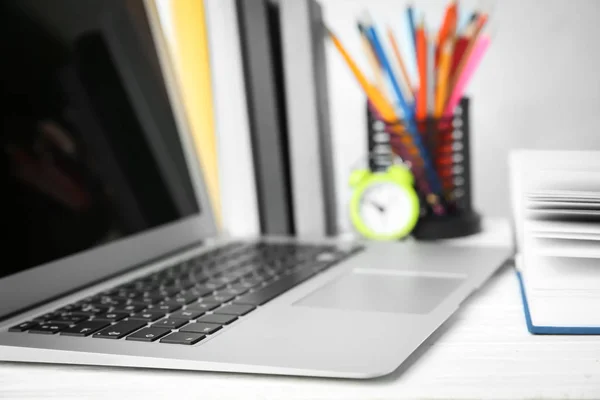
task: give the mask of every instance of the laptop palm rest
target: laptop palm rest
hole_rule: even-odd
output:
[[[302,306],[359,311],[368,311],[397,313],[426,314],[431,311],[453,292],[460,287],[467,275],[453,274],[440,275],[411,273],[407,274],[371,269],[355,270],[323,286],[297,302],[293,305]]]

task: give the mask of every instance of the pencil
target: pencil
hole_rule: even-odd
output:
[[[334,44],[336,48],[348,66],[362,88],[370,102],[384,121],[391,122],[396,122],[398,119],[396,112],[393,106],[381,92],[373,85],[369,82],[342,44],[340,40],[334,35],[332,31],[327,28],[328,35]]]
[[[434,111],[435,118],[439,118],[442,116],[448,95],[448,83],[452,53],[452,39],[448,38],[442,46],[440,53],[440,57],[438,71],[437,87],[435,99],[435,113]]]
[[[457,0],[452,0],[446,8],[445,13],[442,24],[439,30],[436,43],[437,47],[436,52],[435,65],[438,66],[439,62],[440,51],[442,46],[446,41],[447,37],[452,37],[456,34],[456,30],[458,15],[458,4]]]
[[[399,119],[393,106],[383,94],[369,82],[335,34],[328,28],[326,28],[328,34],[334,45],[352,72],[373,106],[383,121],[389,124],[395,124],[399,128]],[[411,125],[412,115],[405,120],[406,127],[412,138],[412,143],[416,146],[421,159],[422,159],[425,171],[433,190],[428,196],[430,203],[435,206],[439,213],[444,213],[445,211],[439,200],[437,193],[441,193],[441,183],[432,164],[428,154],[421,141],[419,133]],[[380,46],[376,46],[377,54],[383,51]],[[386,68],[389,73],[389,62]],[[383,60],[385,65],[385,57]]]
[[[409,32],[414,52],[416,53],[416,33],[415,24],[414,9],[411,3],[407,7],[406,12]]]
[[[457,81],[455,88],[454,88],[446,106],[444,113],[445,116],[452,116],[454,110],[461,98],[467,85],[481,61],[491,42],[490,38],[487,36],[482,36],[477,42],[474,47],[474,49],[461,75]]]
[[[451,92],[455,86],[471,56],[471,54],[478,40],[480,34],[482,30],[488,19],[488,14],[482,13],[478,14],[476,18],[469,27],[467,33],[468,37],[468,41],[463,53],[460,58],[457,65],[453,75],[452,74]]]
[[[427,44],[427,115],[432,117],[434,113],[435,103],[435,99],[434,97],[435,93],[436,79],[435,72],[436,68],[435,59],[436,46],[434,37],[431,33],[428,35]]]
[[[362,22],[375,49],[377,56],[386,72],[403,114],[406,129],[410,134],[416,147],[417,147],[423,160],[426,172],[433,190],[437,193],[441,193],[441,184],[434,167],[430,156],[428,150],[423,143],[421,136],[416,126],[414,119],[414,110],[407,103],[403,95],[397,80],[383,48],[369,14],[367,12],[363,17]],[[427,102],[425,97],[424,112],[426,114]],[[426,56],[426,42],[424,55]],[[428,78],[424,75],[425,82]]]
[[[465,14],[466,19],[465,17],[464,19],[460,18],[460,21],[457,22],[457,28],[456,35],[458,36],[462,35],[468,26],[475,20],[476,20],[478,14],[476,11],[468,14]]]
[[[409,106],[401,89],[393,69],[385,52],[381,41],[369,14],[365,13],[361,19],[361,23],[365,30],[376,54],[378,59],[381,64],[383,69],[386,73],[388,79],[399,106],[403,114],[404,119],[408,121],[413,117],[413,112],[412,107]]]
[[[381,66],[378,60],[370,42],[365,33],[364,28],[359,22],[357,26],[361,35],[361,40],[363,47],[363,49],[373,72],[374,73],[375,85],[382,93],[385,93],[385,85],[383,73]]]
[[[390,43],[398,64],[399,65],[403,80],[405,83],[407,88],[410,93],[411,102],[414,101],[413,89],[409,75],[398,45],[395,37],[390,27],[388,27],[387,32]]]
[[[419,77],[419,86],[417,96],[416,115],[419,120],[425,119],[427,112],[427,41],[424,24],[422,19],[416,31],[417,57],[417,61]]]

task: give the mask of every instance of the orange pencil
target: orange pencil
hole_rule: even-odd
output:
[[[458,15],[458,4],[457,0],[452,0],[446,9],[444,18],[438,34],[436,45],[436,66],[440,65],[439,64],[439,59],[441,48],[446,41],[447,38],[452,37],[456,34],[456,30]]]
[[[405,82],[407,87],[412,95],[413,90],[408,72],[406,66],[404,62],[397,42],[392,30],[388,26],[387,31],[388,37],[392,47],[392,49],[399,65],[403,79]]]
[[[420,120],[425,119],[427,115],[427,41],[423,19],[418,26],[416,32],[416,40],[417,62],[419,78],[419,86],[417,94],[416,111],[416,117]]]
[[[440,56],[437,80],[437,89],[435,101],[435,109],[434,114],[436,118],[440,118],[444,111],[448,95],[448,84],[452,55],[452,38],[448,38],[443,44],[441,49]]]

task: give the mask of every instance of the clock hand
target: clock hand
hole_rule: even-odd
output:
[[[383,213],[385,211],[385,207],[384,207],[373,201],[370,201],[370,204],[376,208],[377,208],[379,212]]]

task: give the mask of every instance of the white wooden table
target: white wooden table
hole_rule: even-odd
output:
[[[44,398],[67,399],[146,399],[160,398],[179,399],[352,399],[457,398],[543,398],[600,399],[600,336],[535,336],[528,334],[525,326],[517,282],[511,269],[506,268],[500,271],[396,371],[387,377],[366,381],[358,381],[151,370],[0,363],[0,399],[33,399]],[[466,243],[504,244],[509,240],[507,223],[487,221],[488,231],[479,238],[456,241],[457,246]]]

